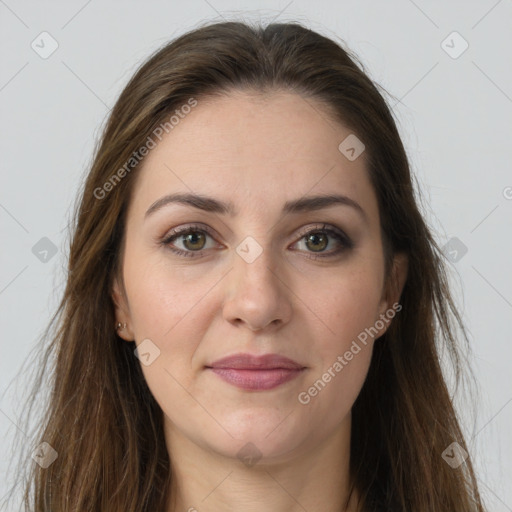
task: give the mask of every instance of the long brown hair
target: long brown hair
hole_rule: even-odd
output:
[[[134,155],[178,107],[217,94],[228,94],[231,89],[261,92],[290,91],[325,105],[333,120],[348,126],[366,146],[367,169],[377,195],[388,271],[395,252],[407,253],[410,271],[401,296],[402,309],[375,347],[367,379],[353,407],[350,466],[352,479],[361,497],[362,510],[403,512],[484,511],[470,457],[454,469],[441,456],[454,441],[468,451],[442,369],[441,348],[446,347],[458,382],[466,369],[462,348],[468,350],[467,337],[449,289],[444,258],[420,212],[407,157],[389,106],[359,60],[343,45],[295,23],[275,23],[264,27],[238,22],[207,23],[183,35],[156,51],[134,74],[113,108],[98,144],[73,219],[66,287],[61,303],[43,337],[49,339],[27,411],[29,415],[44,377],[50,376],[51,390],[31,447],[45,441],[58,455],[47,468],[25,458],[24,505],[33,512],[65,511],[164,512],[172,481],[170,460],[163,437],[163,414],[148,388],[132,345],[121,341],[114,330],[115,318],[111,295],[114,277],[119,274],[127,209],[140,162]]]

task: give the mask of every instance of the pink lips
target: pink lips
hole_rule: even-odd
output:
[[[249,354],[236,354],[219,360],[206,367],[210,369],[225,381],[243,389],[252,390],[266,390],[274,388],[297,377],[305,368],[298,363],[286,357],[275,354],[269,354],[261,356],[253,356]]]

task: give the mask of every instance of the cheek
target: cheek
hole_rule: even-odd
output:
[[[316,362],[297,398],[298,403],[304,408],[305,417],[310,418],[312,423],[323,417],[321,429],[326,433],[340,423],[350,411],[364,383],[372,357],[374,338],[369,334],[377,319],[376,312],[380,296],[375,289],[375,282],[359,280],[341,282],[332,288],[329,300],[323,303],[319,301],[325,326],[317,328],[315,342]]]
[[[324,336],[319,339],[325,339],[323,346],[338,350],[342,349],[361,333],[375,324],[379,317],[379,310],[381,303],[382,287],[381,283],[382,277],[374,267],[362,266],[355,271],[341,273],[337,276],[332,277],[321,286],[317,287],[315,294],[310,294],[310,299],[313,303],[311,309],[319,312],[318,316],[324,321]],[[333,344],[333,339],[338,341]]]
[[[326,286],[317,288],[318,292],[309,296],[309,308],[316,313],[321,322],[317,322],[315,348],[317,364],[309,381],[313,387],[305,390],[311,398],[322,395],[313,408],[326,406],[334,402],[341,406],[340,412],[350,408],[364,381],[371,359],[374,340],[377,336],[375,326],[379,318],[379,308],[381,296],[381,277],[375,269],[361,266],[360,270],[339,275],[337,279],[331,279]]]
[[[197,318],[198,308],[212,283],[208,286],[210,278],[191,282],[180,275],[179,269],[170,269],[165,263],[153,257],[146,260],[143,265],[136,264],[137,257],[125,262],[125,282],[127,294],[130,298],[130,318],[137,345],[147,339],[151,340],[151,350],[155,355],[150,364],[146,365],[141,357],[141,368],[148,386],[152,394],[164,412],[168,414],[179,404],[186,404],[192,406],[185,390],[193,383],[194,376],[191,371],[191,361],[202,337],[200,330],[202,326],[190,319]],[[173,403],[173,409],[168,406]]]
[[[189,323],[186,319],[194,315],[201,302],[218,280],[218,276],[214,275],[206,276],[195,276],[183,266],[171,265],[164,254],[137,254],[134,250],[125,262],[125,282],[127,293],[130,298],[130,316],[137,339],[143,337],[153,337],[161,342],[173,337],[173,332],[179,331],[185,338],[188,334],[183,331]]]

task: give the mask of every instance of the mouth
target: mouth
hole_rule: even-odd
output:
[[[273,389],[290,381],[298,377],[306,368],[302,365],[288,358],[275,354],[269,354],[261,356],[255,356],[248,354],[236,354],[217,361],[204,368],[210,370],[223,380],[239,388],[247,390],[268,390]]]

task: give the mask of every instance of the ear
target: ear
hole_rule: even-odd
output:
[[[399,302],[408,274],[408,256],[404,253],[395,253],[391,270],[391,274],[389,277],[385,291],[388,309],[394,304]]]
[[[395,253],[389,276],[387,276],[379,308],[380,318],[385,325],[377,337],[379,337],[384,334],[391,323],[391,319],[395,316],[396,311],[401,310],[398,306],[400,299],[408,274],[408,256],[404,253]],[[392,310],[393,314],[389,311]]]
[[[122,290],[117,278],[114,281],[111,296],[114,304],[116,321],[113,327],[116,331],[117,335],[126,341],[134,341],[134,336],[131,327],[131,320],[128,306],[124,290]],[[126,324],[126,327],[117,329],[117,323]]]

